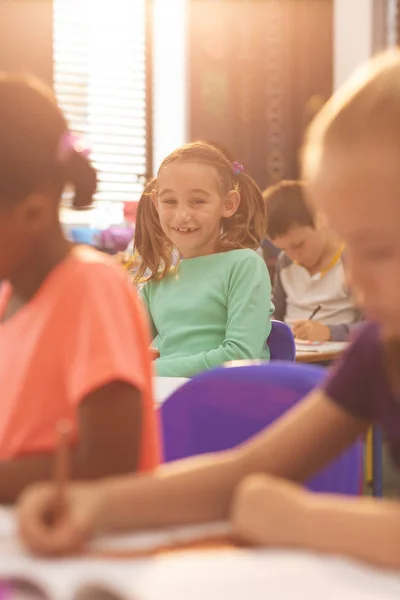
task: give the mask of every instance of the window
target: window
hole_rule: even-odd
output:
[[[56,95],[73,131],[78,133],[86,139],[92,151],[92,158],[99,175],[99,187],[96,200],[114,202],[138,200],[149,168],[147,157],[151,155],[146,146],[146,124],[149,117],[146,112],[146,0],[54,0],[54,82]]]

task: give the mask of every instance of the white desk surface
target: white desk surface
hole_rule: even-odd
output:
[[[175,377],[154,377],[153,381],[154,387],[154,396],[156,404],[160,405],[174,392],[189,380],[185,378]]]
[[[191,551],[138,560],[103,560],[88,558],[71,558],[59,560],[49,560],[32,557],[24,551],[16,538],[12,516],[0,510],[0,577],[22,575],[46,586],[52,598],[63,600],[71,600],[73,590],[85,583],[94,582],[112,587],[124,598],[132,600],[355,600],[398,600],[400,596],[400,574],[372,569],[362,565],[334,557],[318,556],[302,552],[233,550]],[[134,541],[135,536],[122,536],[122,547]],[[116,548],[115,537],[111,547]]]

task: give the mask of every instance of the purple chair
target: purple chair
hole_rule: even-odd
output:
[[[325,369],[316,366],[274,362],[259,365],[218,368],[208,371],[196,376],[173,394],[161,407],[165,461],[169,461],[200,454],[225,450],[237,446],[266,427],[292,407],[313,388],[321,382],[326,373]],[[361,490],[363,454],[362,440],[354,444],[306,485],[314,491],[358,495]]]
[[[295,361],[296,351],[295,343],[293,334],[289,326],[285,323],[280,321],[272,320],[271,323],[271,331],[267,341],[270,352],[270,360],[280,360],[293,362]]]

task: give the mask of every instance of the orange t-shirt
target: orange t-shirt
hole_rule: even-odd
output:
[[[8,320],[0,324],[0,458],[7,459],[28,453],[54,450],[56,445],[56,424],[62,418],[69,419],[78,438],[78,404],[90,393],[113,381],[120,380],[130,383],[142,392],[143,414],[139,470],[147,470],[156,466],[160,459],[160,444],[158,424],[152,397],[152,368],[149,350],[149,333],[141,304],[125,273],[108,257],[90,248],[78,246],[49,274],[33,298]],[[11,293],[11,286],[7,282],[0,288],[0,322]],[[110,412],[114,408],[110,398]]]

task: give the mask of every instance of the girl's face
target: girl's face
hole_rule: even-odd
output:
[[[153,201],[158,212],[161,226],[165,234],[176,248],[178,248],[184,258],[191,258],[211,254],[217,251],[220,234],[222,218],[229,218],[236,212],[241,198],[237,191],[231,191],[225,197],[221,197],[217,171],[212,166],[198,162],[193,162],[176,160],[162,168],[158,177],[158,189],[153,194]]]
[[[330,154],[327,150],[317,172],[311,183],[311,193],[317,203],[327,214],[330,224],[347,245],[347,257],[350,284],[355,287],[355,292],[367,316],[381,323],[384,332],[387,337],[400,339],[400,182],[399,169],[400,159],[395,149],[371,144],[369,151],[367,145],[358,148],[348,155],[345,150],[341,153]]]

